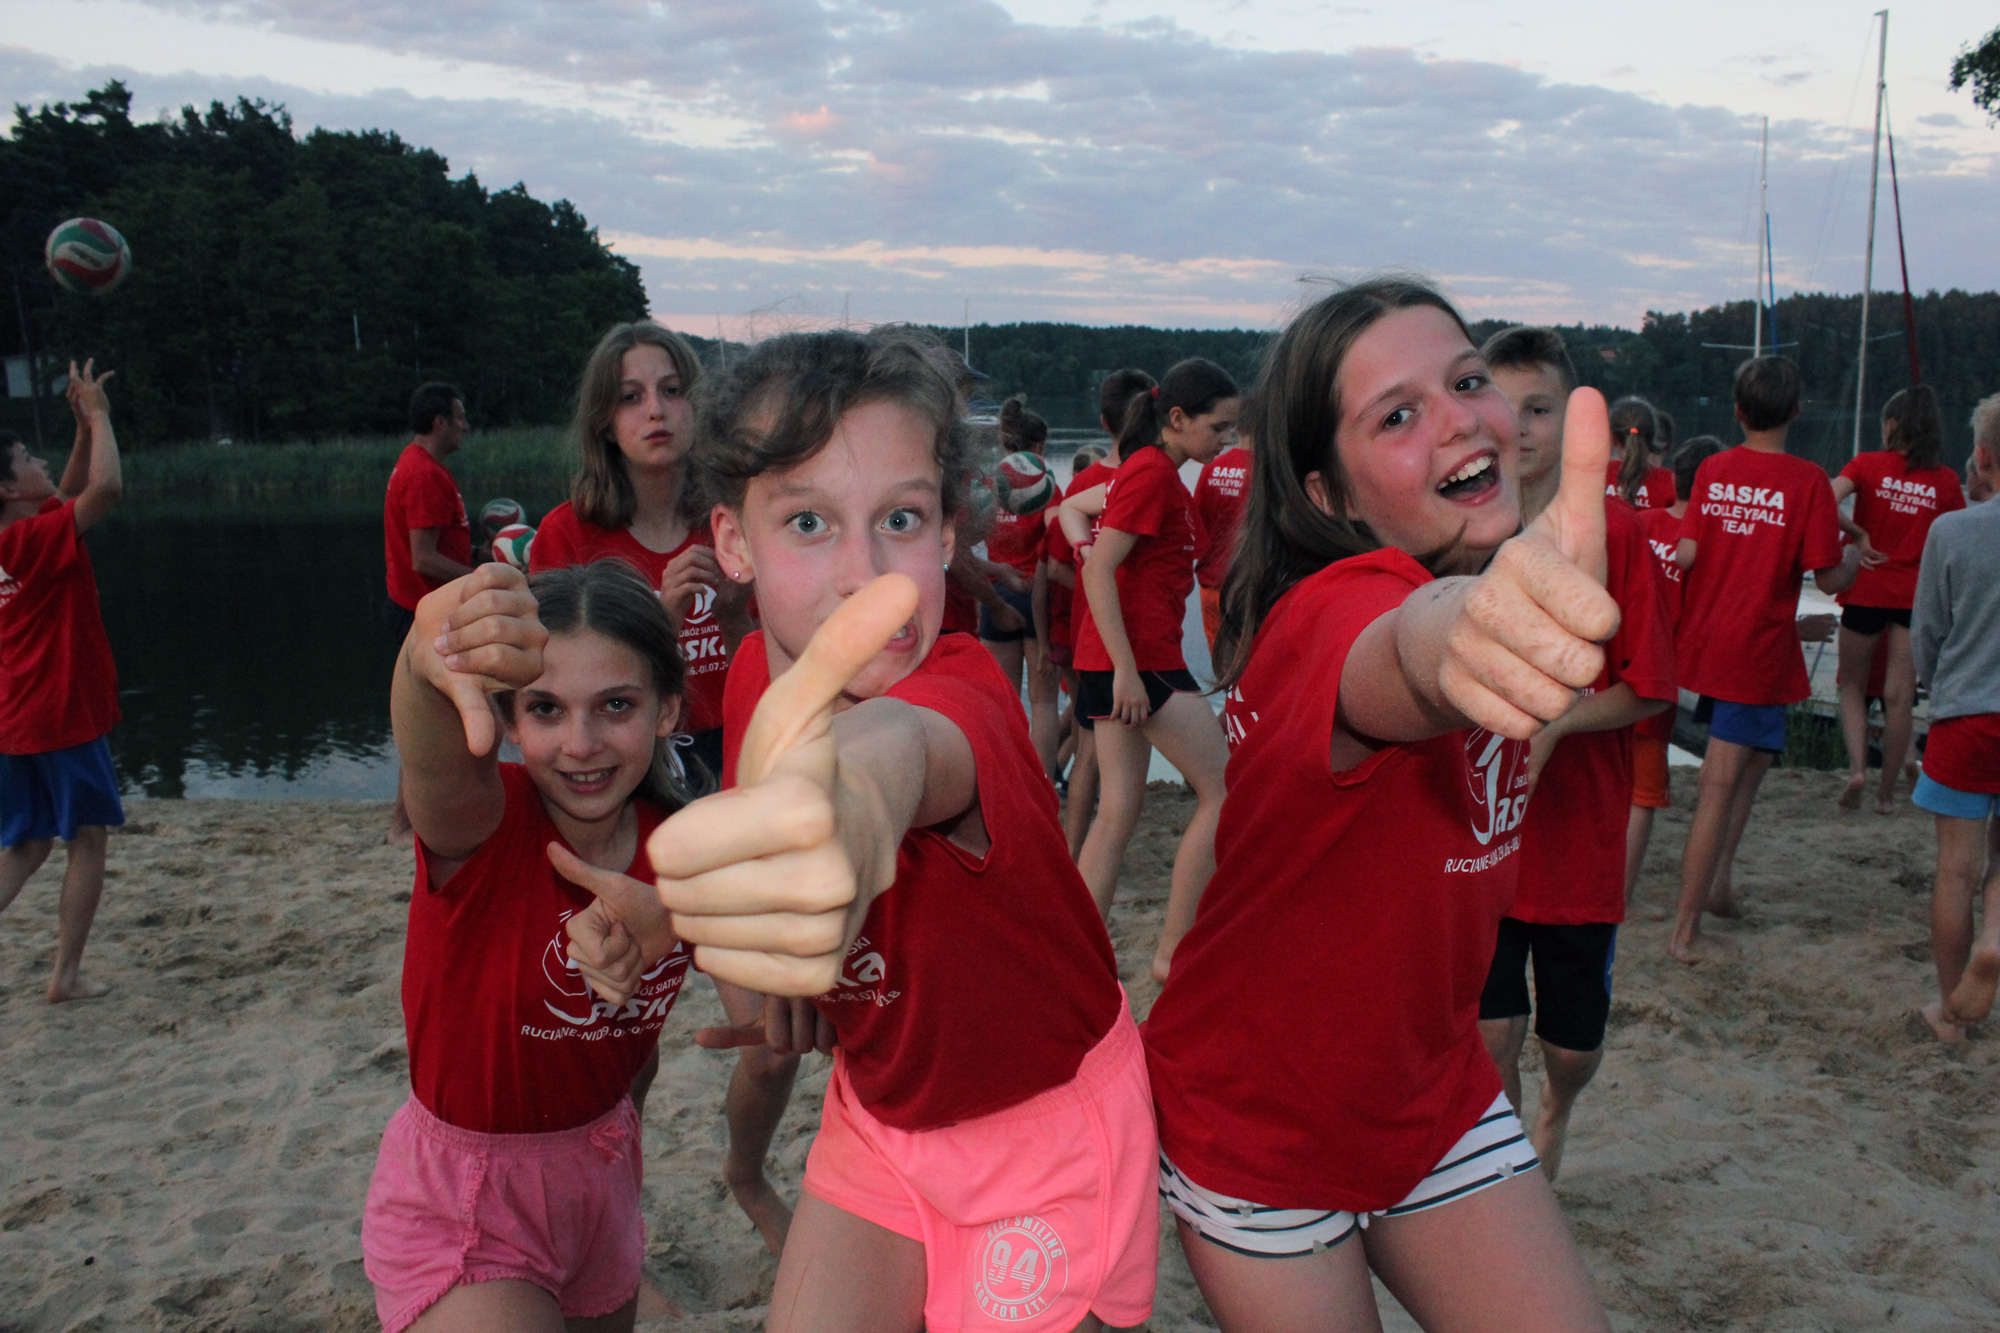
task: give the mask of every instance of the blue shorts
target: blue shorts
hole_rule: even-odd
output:
[[[2000,794],[1963,792],[1935,781],[1926,773],[1921,773],[1912,795],[1913,802],[1921,808],[1934,814],[1953,818],[1982,821],[2000,812]]]
[[[978,638],[990,642],[1013,642],[1022,641],[1033,636],[1032,597],[1029,591],[1016,592],[997,582],[993,585],[996,593],[1003,602],[1022,616],[1023,628],[1004,632],[993,624],[990,608],[982,604],[979,611]]]
[[[73,841],[79,827],[124,825],[125,819],[107,740],[102,738],[60,750],[24,756],[0,755],[0,846],[9,848],[31,841],[52,840]]]
[[[1785,705],[1755,705],[1735,703],[1703,696],[1696,710],[1696,720],[1707,723],[1710,737],[1776,755],[1782,754],[1785,748],[1788,728],[1788,711]]]

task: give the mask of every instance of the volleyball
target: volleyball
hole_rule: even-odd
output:
[[[525,513],[519,502],[505,498],[491,500],[480,512],[480,524],[489,537],[508,527],[525,524]]]
[[[493,535],[492,547],[494,558],[524,572],[529,568],[530,552],[536,529],[523,524],[515,523],[503,527]]]
[[[131,252],[124,238],[108,224],[92,218],[75,218],[60,224],[50,233],[45,245],[45,261],[49,272],[63,288],[81,295],[102,295],[118,285],[129,273],[132,263]]]
[[[995,474],[1002,505],[1011,513],[1021,515],[1040,513],[1054,498],[1054,481],[1042,457],[1030,452],[1023,451],[1008,455],[1000,461]]]

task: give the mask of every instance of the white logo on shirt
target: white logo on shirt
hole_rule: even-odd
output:
[[[1468,733],[1464,744],[1468,789],[1475,807],[1470,829],[1479,846],[1487,846],[1496,837],[1520,825],[1528,799],[1527,793],[1515,794],[1517,788],[1525,787],[1525,746],[1480,728]]]
[[[592,1040],[633,1031],[660,1027],[684,980],[692,957],[683,944],[642,974],[638,990],[620,1006],[596,997],[567,951],[569,939],[563,925],[574,912],[566,911],[559,916],[556,933],[542,951],[541,970],[557,997],[555,1002],[543,999],[544,1009],[567,1026],[556,1030],[523,1026],[522,1035],[551,1040],[573,1037]]]
[[[868,937],[859,935],[849,948],[843,968],[835,988],[819,998],[837,1002],[869,1002],[880,1008],[886,1007],[903,993],[882,985],[888,971],[885,956],[873,947]]]
[[[1908,481],[1897,478],[1884,477],[1877,481],[1876,497],[1887,502],[1892,512],[1915,515],[1926,509],[1936,509],[1937,495],[1935,487],[1925,483]]]
[[[1028,1215],[1001,1219],[988,1226],[979,1255],[974,1284],[974,1296],[982,1312],[994,1320],[1013,1322],[1035,1318],[1049,1309],[1053,1299],[1067,1291],[1067,1249],[1058,1233],[1041,1217]]]
[[[1725,483],[1711,483],[1700,511],[1705,515],[1718,519],[1724,531],[1732,534],[1747,535],[1754,533],[1759,522],[1781,528],[1786,527],[1785,496],[1783,490]]]

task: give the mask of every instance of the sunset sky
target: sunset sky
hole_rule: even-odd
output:
[[[1034,319],[1262,328],[1282,318],[1304,274],[1347,275],[1393,265],[1434,275],[1474,314],[1633,324],[1649,309],[1682,309],[1751,295],[1759,117],[1771,117],[1771,203],[1779,290],[1857,290],[1861,280],[1875,41],[1870,3],[1686,0],[1675,3],[1484,5],[1445,0],[1346,5],[1280,0],[913,0],[909,3],[646,3],[642,0],[420,4],[379,0],[0,0],[0,96],[33,106],[122,77],[147,117],[184,102],[248,95],[286,104],[301,127],[392,128],[497,188],[521,180],[540,197],[568,196],[644,274],[655,314],[691,332],[743,335],[852,317],[951,323]],[[1954,54],[2000,21],[1990,4],[1941,0],[1891,13],[1888,74],[1914,286],[2000,288],[2000,130],[1945,81]],[[1896,282],[1885,163],[1877,288]]]

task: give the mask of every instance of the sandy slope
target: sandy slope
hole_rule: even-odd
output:
[[[135,802],[129,829],[113,841],[114,876],[90,957],[114,998],[51,1009],[39,999],[53,935],[54,874],[45,869],[0,927],[0,1330],[370,1329],[373,1309],[358,1259],[358,1212],[381,1126],[406,1091],[396,987],[409,857],[377,844],[384,811],[374,805]],[[1610,1055],[1578,1114],[1560,1193],[1619,1329],[1985,1329],[2000,1324],[2000,1111],[1995,1111],[2000,1042],[1937,1047],[1905,1015],[1926,982],[1930,825],[1919,812],[1835,817],[1832,775],[1780,773],[1771,778],[1739,880],[1751,901],[1742,962],[1694,973],[1662,960],[1658,926],[1637,922],[1622,941]],[[693,1049],[686,1034],[720,1012],[698,982],[681,1008],[646,1125],[651,1274],[694,1315],[678,1328],[755,1329],[774,1268],[717,1178],[720,1100],[729,1058]],[[1113,924],[1130,991],[1143,1012],[1154,990],[1144,976],[1184,797],[1157,787]],[[781,1188],[796,1189],[825,1077],[823,1067],[804,1077],[775,1156]],[[1163,1332],[1210,1327],[1171,1240],[1154,1327]],[[1669,813],[1657,838],[1647,887],[1665,897],[1685,827],[1685,809]]]

